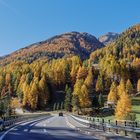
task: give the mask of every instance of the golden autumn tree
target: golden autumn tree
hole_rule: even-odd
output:
[[[19,100],[18,98],[12,98],[11,101],[10,106],[12,109],[21,108],[22,106],[22,105]]]
[[[134,93],[133,85],[132,84],[130,80],[128,79],[126,83],[126,91],[129,95]]]
[[[102,75],[98,75],[98,78],[96,82],[96,91],[98,92],[102,92],[104,88],[103,83],[103,79]]]
[[[27,81],[25,81],[22,88],[23,94],[23,98],[22,103],[24,107],[29,107],[30,105],[29,98],[30,90],[30,86],[25,82]]]
[[[132,107],[131,104],[131,100],[128,94],[126,94],[128,93],[124,91],[121,95],[119,100],[118,100],[115,112],[115,115],[116,119],[120,120],[124,120],[128,118],[127,117],[131,111]]]
[[[41,109],[43,107],[44,108],[48,103],[50,95],[49,94],[49,90],[47,86],[47,82],[46,77],[44,74],[39,82],[39,91],[38,95],[39,93],[38,98],[38,105]]]
[[[140,92],[140,78],[137,83],[137,92]]]
[[[106,99],[110,102],[112,102],[116,104],[118,99],[117,90],[117,86],[115,82],[113,82],[110,88],[110,91],[108,95],[108,99]]]
[[[0,77],[0,92],[1,92],[4,86],[4,81],[5,83],[4,78],[1,74]]]
[[[92,69],[91,67],[88,71],[88,74],[84,82],[84,83],[86,86],[88,90],[89,94],[92,94],[94,86],[93,88],[93,76]]]
[[[79,95],[79,99],[81,108],[83,108],[90,107],[91,103],[91,101],[89,95],[88,90],[85,84],[83,84],[83,86],[81,88],[81,94]]]
[[[81,80],[77,79],[75,84],[74,87],[73,95],[75,95],[79,96],[81,93],[81,88],[83,84],[83,80]]]
[[[9,73],[7,73],[5,77],[5,84],[7,88],[10,84],[11,86],[11,74]]]
[[[24,86],[25,86],[25,84],[26,82],[25,81],[26,81],[26,75],[25,74],[23,74],[20,79],[20,81],[18,85],[16,93],[17,92],[17,95],[19,99],[22,100],[23,99],[23,94],[25,94],[23,93],[23,90],[25,91],[25,87]],[[23,87],[24,87],[24,90]]]
[[[77,72],[82,63],[79,57],[78,56],[74,56],[72,57],[71,58],[71,72],[70,72],[72,84],[74,85],[76,81]]]
[[[78,79],[76,81],[75,85],[74,85],[74,89],[72,94],[73,96],[72,96],[72,100],[74,100],[72,101],[73,102],[73,110],[75,110],[75,108],[78,108],[79,107],[80,110],[80,102],[79,101],[80,100],[80,95],[81,95],[81,88],[83,84],[83,80],[80,80]],[[74,103],[76,101],[76,103]],[[74,101],[74,102],[73,102]]]
[[[80,65],[78,72],[77,73],[77,77],[75,78],[80,79],[85,79],[87,75],[88,72],[86,67],[82,66],[82,68]]]
[[[38,83],[37,83],[33,81],[31,84],[31,89],[29,93],[29,101],[31,109],[34,110],[37,108],[38,97],[39,91],[38,87]]]
[[[118,96],[120,97],[122,93],[126,90],[125,87],[125,83],[123,79],[122,78],[118,87]]]

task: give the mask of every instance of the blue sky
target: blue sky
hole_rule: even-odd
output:
[[[110,31],[113,32],[121,32],[133,24],[140,23],[140,0],[0,0],[0,56],[10,53],[20,48],[22,48],[28,45],[39,41],[44,40],[52,36],[66,32],[72,31],[87,32],[98,37],[103,34]]]

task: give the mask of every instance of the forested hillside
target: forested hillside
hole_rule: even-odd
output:
[[[105,46],[100,42],[93,36],[87,33],[71,32],[63,34],[59,35],[58,35],[44,41],[43,41],[36,43],[33,44],[27,47],[21,49],[15,52],[0,59],[0,65],[4,65],[16,60],[21,60],[31,63],[36,60],[46,59],[50,60],[56,58],[69,57],[75,55],[79,56],[82,60],[89,58],[90,53],[98,48]]]
[[[114,103],[116,108],[115,111],[116,117],[120,119],[126,119],[130,115],[131,111],[131,102],[130,97],[136,96],[136,93],[140,92],[140,31],[140,25],[135,25],[127,30],[121,34],[117,40],[107,46],[103,48],[99,49],[91,54],[90,59],[83,60],[78,56],[65,57],[58,59],[46,60],[48,59],[38,59],[33,61],[16,60],[14,56],[2,59],[9,63],[9,64],[0,67],[0,86],[1,98],[6,96],[10,96],[11,102],[16,99],[20,102],[21,106],[28,109],[33,110],[51,108],[64,108],[68,111],[80,112],[84,114],[90,113],[96,108],[102,108],[104,105],[105,99],[104,101],[103,95],[108,96],[107,101]],[[28,60],[26,51],[31,49],[35,52],[40,48],[38,47],[30,47],[16,52],[15,56],[19,56],[21,52],[21,58],[27,57]],[[49,41],[57,44],[58,39],[62,43],[59,39],[63,37],[54,37],[56,38]],[[89,54],[92,48],[88,43],[87,48]],[[83,41],[92,42],[91,35],[91,39],[87,38]],[[64,43],[68,47],[62,49],[70,48],[70,44]],[[82,45],[82,39],[78,39],[78,45],[80,40]],[[83,50],[82,54],[88,55]],[[70,35],[69,34],[65,34],[66,38]],[[51,46],[54,50],[56,49],[55,46]],[[10,63],[9,58],[14,61]],[[61,95],[63,98],[56,98]],[[77,43],[77,40],[73,41]],[[42,49],[44,47],[39,47]],[[102,47],[102,44],[99,45]],[[70,40],[73,38],[69,38]]]
[[[125,60],[127,62],[131,62],[137,58],[139,58],[140,56],[140,24],[131,27],[125,31],[121,34],[119,36],[115,41],[110,44],[106,45],[108,46],[103,48],[104,49],[99,49],[91,54],[90,56],[90,60],[94,62],[92,63],[98,63],[102,58],[107,56],[108,55],[112,55],[118,60]]]

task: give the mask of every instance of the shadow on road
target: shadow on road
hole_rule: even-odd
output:
[[[25,125],[25,127],[21,126],[20,126],[15,129],[9,132],[3,140],[96,140],[92,138],[94,137],[87,136],[83,134],[78,133],[76,130],[70,128],[62,127],[43,127],[33,126],[33,128],[29,130],[28,129]],[[27,131],[25,131],[26,129],[27,129]]]

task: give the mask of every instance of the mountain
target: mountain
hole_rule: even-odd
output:
[[[127,30],[120,34],[116,40],[109,44],[105,47],[98,50],[94,52],[90,55],[90,60],[94,62],[92,63],[96,63],[99,62],[99,58],[100,60],[105,57],[109,54],[115,57],[119,60],[124,60],[130,62],[137,58],[140,58],[140,24],[137,24],[127,29]]]
[[[40,59],[48,59],[57,58],[68,57],[72,55],[76,55],[80,56],[81,59],[86,59],[89,57],[90,53],[94,51],[99,48],[102,48],[104,45],[96,39],[97,38],[87,33],[72,32],[68,32],[60,35],[57,35],[47,40],[32,44],[33,45],[28,46],[17,51],[4,57],[0,60],[0,64],[7,64],[15,60],[24,60],[30,63],[35,60]]]
[[[117,33],[109,32],[105,34],[100,37],[99,36],[99,41],[103,43],[105,45],[109,44],[110,43],[116,39],[118,39],[116,38],[120,35]]]

